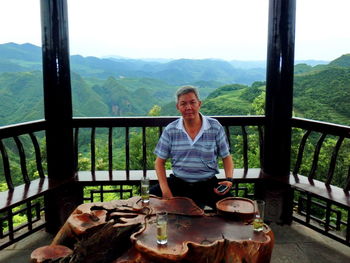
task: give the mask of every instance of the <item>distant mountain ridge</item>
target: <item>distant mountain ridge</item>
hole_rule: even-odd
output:
[[[257,80],[263,80],[265,77],[265,68],[257,68],[253,70],[236,68],[230,63],[224,60],[212,59],[179,59],[163,62],[138,59],[110,58],[85,57],[78,55],[72,55],[70,61],[72,70],[84,77],[95,77],[105,79],[109,77],[152,78],[164,81],[171,85],[182,85],[200,81],[215,81],[223,84],[230,83],[237,83],[250,84]],[[22,44],[9,43],[0,45],[0,72],[19,72],[37,70],[41,70],[41,48],[31,44]]]
[[[85,57],[78,55],[72,55],[70,61],[72,70],[84,77],[93,77],[105,79],[109,77],[152,78],[164,81],[171,85],[182,85],[200,81],[213,81],[224,84],[236,83],[249,85],[256,81],[260,81],[265,79],[266,69],[266,61],[238,61],[236,60],[228,61],[217,59],[176,59],[172,60],[166,59],[130,59],[116,56],[109,58],[99,58],[91,56]],[[0,72],[19,72],[37,70],[41,70],[41,47],[36,46],[28,43],[24,44],[8,43],[4,44],[0,44]],[[300,62],[313,66],[317,64],[326,64],[326,61],[318,61],[309,60]]]

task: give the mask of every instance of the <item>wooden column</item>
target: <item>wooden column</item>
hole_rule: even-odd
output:
[[[264,173],[276,180],[272,180],[273,183],[266,187],[265,196],[268,202],[267,212],[267,216],[271,216],[273,221],[290,222],[292,209],[291,204],[291,191],[288,186],[276,182],[288,178],[290,171],[291,129],[291,122],[293,103],[293,85],[294,63],[295,27],[296,0],[270,0],[269,5],[268,38],[267,67],[266,94],[266,120],[264,142],[264,156],[263,169]]]
[[[47,151],[48,177],[58,183],[74,177],[72,113],[72,107],[71,86],[69,56],[68,25],[67,4],[67,0],[41,0],[42,43],[43,75],[45,119],[47,123],[46,136]],[[79,196],[80,192],[72,182],[50,193],[45,197],[46,207],[46,219],[48,223],[47,231],[55,232],[65,221],[68,216],[81,201]]]

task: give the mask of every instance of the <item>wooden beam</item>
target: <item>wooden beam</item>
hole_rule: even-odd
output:
[[[291,222],[292,209],[291,194],[291,189],[288,185],[281,183],[276,183],[283,178],[288,178],[290,173],[291,132],[291,123],[293,104],[294,51],[295,41],[295,24],[296,0],[270,0],[269,5],[268,38],[266,94],[266,106],[265,111],[266,119],[264,143],[263,152],[264,150],[263,168],[264,174],[271,178],[280,179],[273,181],[275,183],[265,187],[263,191],[266,200],[267,208],[267,217],[270,213],[272,221],[281,221],[285,223]]]
[[[72,103],[69,54],[68,27],[67,0],[41,0],[42,45],[43,75],[45,120],[47,124],[46,135],[47,152],[48,174],[48,178],[62,181],[74,177],[73,140],[72,117]],[[71,192],[63,191],[58,195],[52,192],[46,200],[47,205],[46,216],[48,223],[48,230],[54,232],[63,224],[68,216],[78,204],[78,191]]]

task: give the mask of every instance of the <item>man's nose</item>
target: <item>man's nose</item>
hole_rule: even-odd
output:
[[[185,109],[192,109],[192,107],[190,103],[188,103],[187,105],[186,103]]]

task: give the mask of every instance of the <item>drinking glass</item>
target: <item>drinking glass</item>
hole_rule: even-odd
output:
[[[167,244],[168,235],[167,234],[167,227],[168,219],[167,212],[160,212],[156,214],[156,218],[157,236],[157,243],[161,245],[163,245]]]
[[[150,197],[149,199],[150,182],[148,178],[147,177],[143,177],[141,180],[141,196],[142,202],[146,204],[149,203]]]
[[[254,231],[259,232],[263,230],[264,224],[264,218],[265,202],[262,200],[256,200],[256,206],[255,215],[253,223],[253,227]]]

